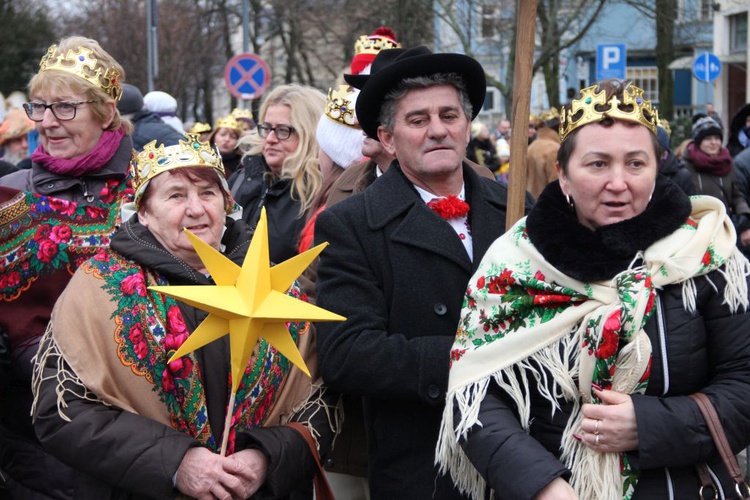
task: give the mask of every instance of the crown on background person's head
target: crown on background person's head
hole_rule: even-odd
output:
[[[230,114],[233,117],[238,120],[242,120],[243,119],[247,120],[254,121],[253,112],[248,108],[234,108]]]
[[[358,38],[355,44],[355,54],[377,54],[380,50],[387,49],[400,48],[402,45],[395,40],[395,34],[390,28],[380,27],[371,35],[363,35]]]
[[[211,132],[212,128],[209,123],[201,122],[195,122],[188,132],[191,134],[199,135],[205,133]]]
[[[122,94],[122,90],[119,71],[113,67],[105,68],[94,56],[92,50],[82,46],[68,50],[66,54],[57,53],[57,44],[52,44],[40,61],[40,72],[53,70],[67,72],[85,80],[100,89],[116,101],[119,101]]]
[[[360,128],[356,120],[355,109],[357,92],[348,85],[344,84],[334,88],[330,88],[328,92],[325,115],[332,120],[342,124],[356,128]]]
[[[214,168],[224,177],[224,169],[221,156],[208,142],[201,142],[196,134],[185,133],[186,140],[180,140],[178,145],[167,146],[161,145],[157,146],[156,140],[146,144],[141,152],[134,151],[130,165],[133,187],[136,193],[136,205],[146,183],[158,175],[166,171],[178,168],[195,167]]]
[[[655,136],[657,133],[658,111],[653,108],[651,102],[643,98],[643,90],[632,85],[623,90],[622,102],[616,95],[612,95],[608,100],[605,90],[595,91],[599,88],[598,84],[580,90],[581,97],[572,101],[569,109],[563,108],[560,120],[559,135],[562,142],[574,130],[587,124],[598,122],[606,118],[640,124],[646,126]]]
[[[216,119],[213,130],[217,131],[221,128],[225,128],[229,129],[234,130],[239,133],[242,133],[243,129],[242,125],[234,115],[230,115]]]

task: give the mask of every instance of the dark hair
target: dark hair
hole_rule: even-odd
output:
[[[230,195],[227,190],[223,187],[220,177],[220,173],[213,168],[199,167],[182,167],[166,171],[165,174],[183,178],[195,183],[199,181],[203,181],[215,184],[220,190],[222,194],[224,202],[224,206],[228,205],[230,201]],[[151,185],[150,181],[140,199],[139,206],[144,209],[146,209],[152,193]]]
[[[436,86],[447,85],[453,86],[457,91],[462,109],[467,119],[471,122],[473,109],[469,97],[466,84],[461,75],[454,73],[438,73],[421,77],[405,78],[392,90],[385,95],[380,109],[379,120],[380,124],[387,130],[392,131],[393,129],[397,102],[411,90],[416,89],[428,88]]]
[[[570,132],[561,144],[557,154],[557,160],[561,167],[563,172],[567,174],[568,163],[576,145],[577,134],[585,125]],[[606,80],[598,84],[598,88],[605,91],[607,103],[615,94],[622,102],[624,91],[631,85],[631,81]],[[655,156],[658,166],[658,161],[661,156],[663,151],[657,140],[657,136],[650,132],[651,141],[654,148]],[[616,122],[632,124],[632,122],[618,120],[605,115],[605,117],[597,123],[608,128]],[[579,118],[583,114],[583,110],[579,110],[578,114],[568,117],[571,121]],[[626,105],[621,104],[620,109],[626,109]]]

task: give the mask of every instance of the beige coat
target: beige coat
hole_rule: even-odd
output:
[[[556,130],[546,127],[540,127],[537,132],[537,138],[531,144],[528,149],[527,158],[527,190],[537,199],[546,185],[558,178],[555,165],[558,150],[560,146],[560,142],[558,134]]]

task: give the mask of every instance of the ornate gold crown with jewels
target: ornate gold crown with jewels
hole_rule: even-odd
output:
[[[133,187],[135,191],[135,202],[137,206],[148,182],[153,178],[166,171],[179,168],[190,167],[198,167],[213,168],[221,174],[219,179],[224,179],[224,169],[220,153],[212,148],[208,142],[200,142],[196,134],[185,133],[186,140],[180,140],[178,145],[168,146],[161,145],[157,146],[156,140],[146,144],[141,152],[133,152],[130,168]]]
[[[655,135],[657,135],[658,111],[653,108],[651,102],[643,98],[643,90],[632,85],[628,86],[623,92],[623,98],[621,102],[614,94],[608,101],[604,89],[597,92],[598,85],[594,85],[581,90],[581,98],[572,101],[570,109],[563,109],[560,120],[559,135],[561,142],[574,130],[587,124],[600,121],[607,117],[617,120],[621,120],[644,125]]]
[[[40,72],[52,70],[63,71],[82,78],[100,89],[118,102],[122,93],[122,88],[120,84],[120,72],[113,67],[105,68],[93,55],[92,50],[82,46],[69,50],[67,54],[57,53],[57,45],[53,44],[42,58],[40,62]]]
[[[330,88],[328,92],[325,115],[332,120],[345,125],[356,128],[360,128],[356,120],[355,111],[356,99],[358,92],[348,85],[344,84],[334,88]]]
[[[377,54],[380,50],[387,49],[400,48],[401,44],[387,37],[374,35],[370,36],[366,35],[361,35],[355,43],[355,54]]]

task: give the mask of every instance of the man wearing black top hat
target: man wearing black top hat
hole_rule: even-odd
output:
[[[504,232],[507,186],[480,177],[462,161],[470,135],[470,120],[479,113],[485,96],[485,74],[479,62],[460,54],[433,54],[423,46],[400,53],[390,65],[371,74],[357,99],[357,117],[366,135],[381,142],[386,150],[397,158],[383,176],[364,191],[322,212],[316,223],[316,241],[331,243],[320,257],[317,304],[348,317],[344,323],[317,325],[320,366],[324,379],[334,390],[363,397],[368,440],[370,490],[372,499],[463,499],[447,476],[440,476],[433,463],[448,378],[449,356],[467,283],[490,244]]]

